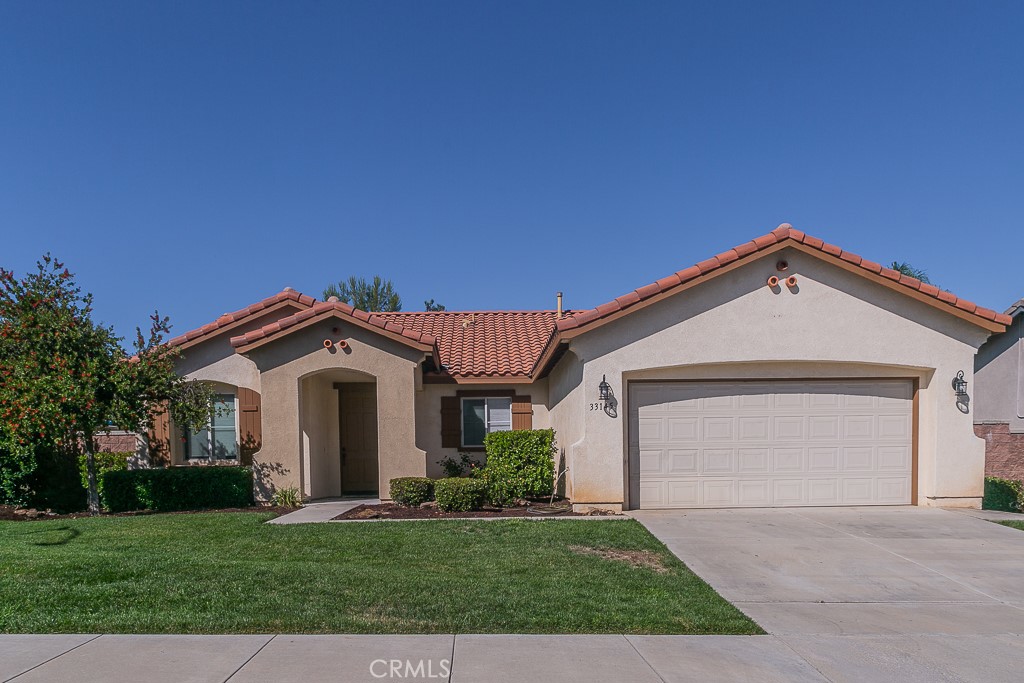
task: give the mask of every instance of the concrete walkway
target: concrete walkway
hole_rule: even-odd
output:
[[[308,503],[298,510],[270,520],[268,524],[293,524],[326,522],[331,520],[335,517],[362,504],[372,505],[379,504],[380,500],[376,498],[339,498]]]

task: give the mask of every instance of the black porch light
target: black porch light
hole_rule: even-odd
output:
[[[967,389],[968,382],[964,378],[964,371],[960,370],[953,379],[951,383],[956,396],[958,400],[964,399],[968,396]]]
[[[599,385],[599,399],[602,401],[608,401],[611,395],[611,386],[607,383],[605,375],[603,375],[602,380]]]

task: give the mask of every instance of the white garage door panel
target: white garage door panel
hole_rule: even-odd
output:
[[[860,380],[856,381],[694,382],[631,385],[630,474],[634,479],[631,489],[642,507],[804,506],[823,505],[886,505],[911,503],[913,388],[909,380]]]

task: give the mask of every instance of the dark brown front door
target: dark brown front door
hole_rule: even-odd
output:
[[[339,386],[339,404],[341,459],[341,489],[343,494],[360,493],[378,493],[378,456],[377,433],[376,388],[375,383],[344,383]]]

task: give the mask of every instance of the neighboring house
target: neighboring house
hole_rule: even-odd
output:
[[[1020,480],[1024,478],[1024,300],[1020,300],[1005,312],[1013,321],[1004,333],[994,335],[980,348],[975,362],[976,402],[974,412],[975,432],[986,441],[986,475]]]
[[[281,487],[297,487],[305,499],[375,492],[387,498],[390,478],[441,474],[438,459],[480,449],[487,431],[551,427],[557,431],[560,467],[567,467],[567,492],[576,505],[610,508],[913,504],[979,506],[983,488],[984,449],[950,384],[960,370],[972,382],[975,353],[991,334],[1003,332],[1010,319],[783,225],[772,232],[590,310],[366,313],[339,302],[320,302],[289,289],[169,342],[183,349],[180,372],[215,384],[226,412],[200,434],[184,435],[164,418],[151,436],[155,461],[175,465],[214,461],[253,463],[261,498]]]

